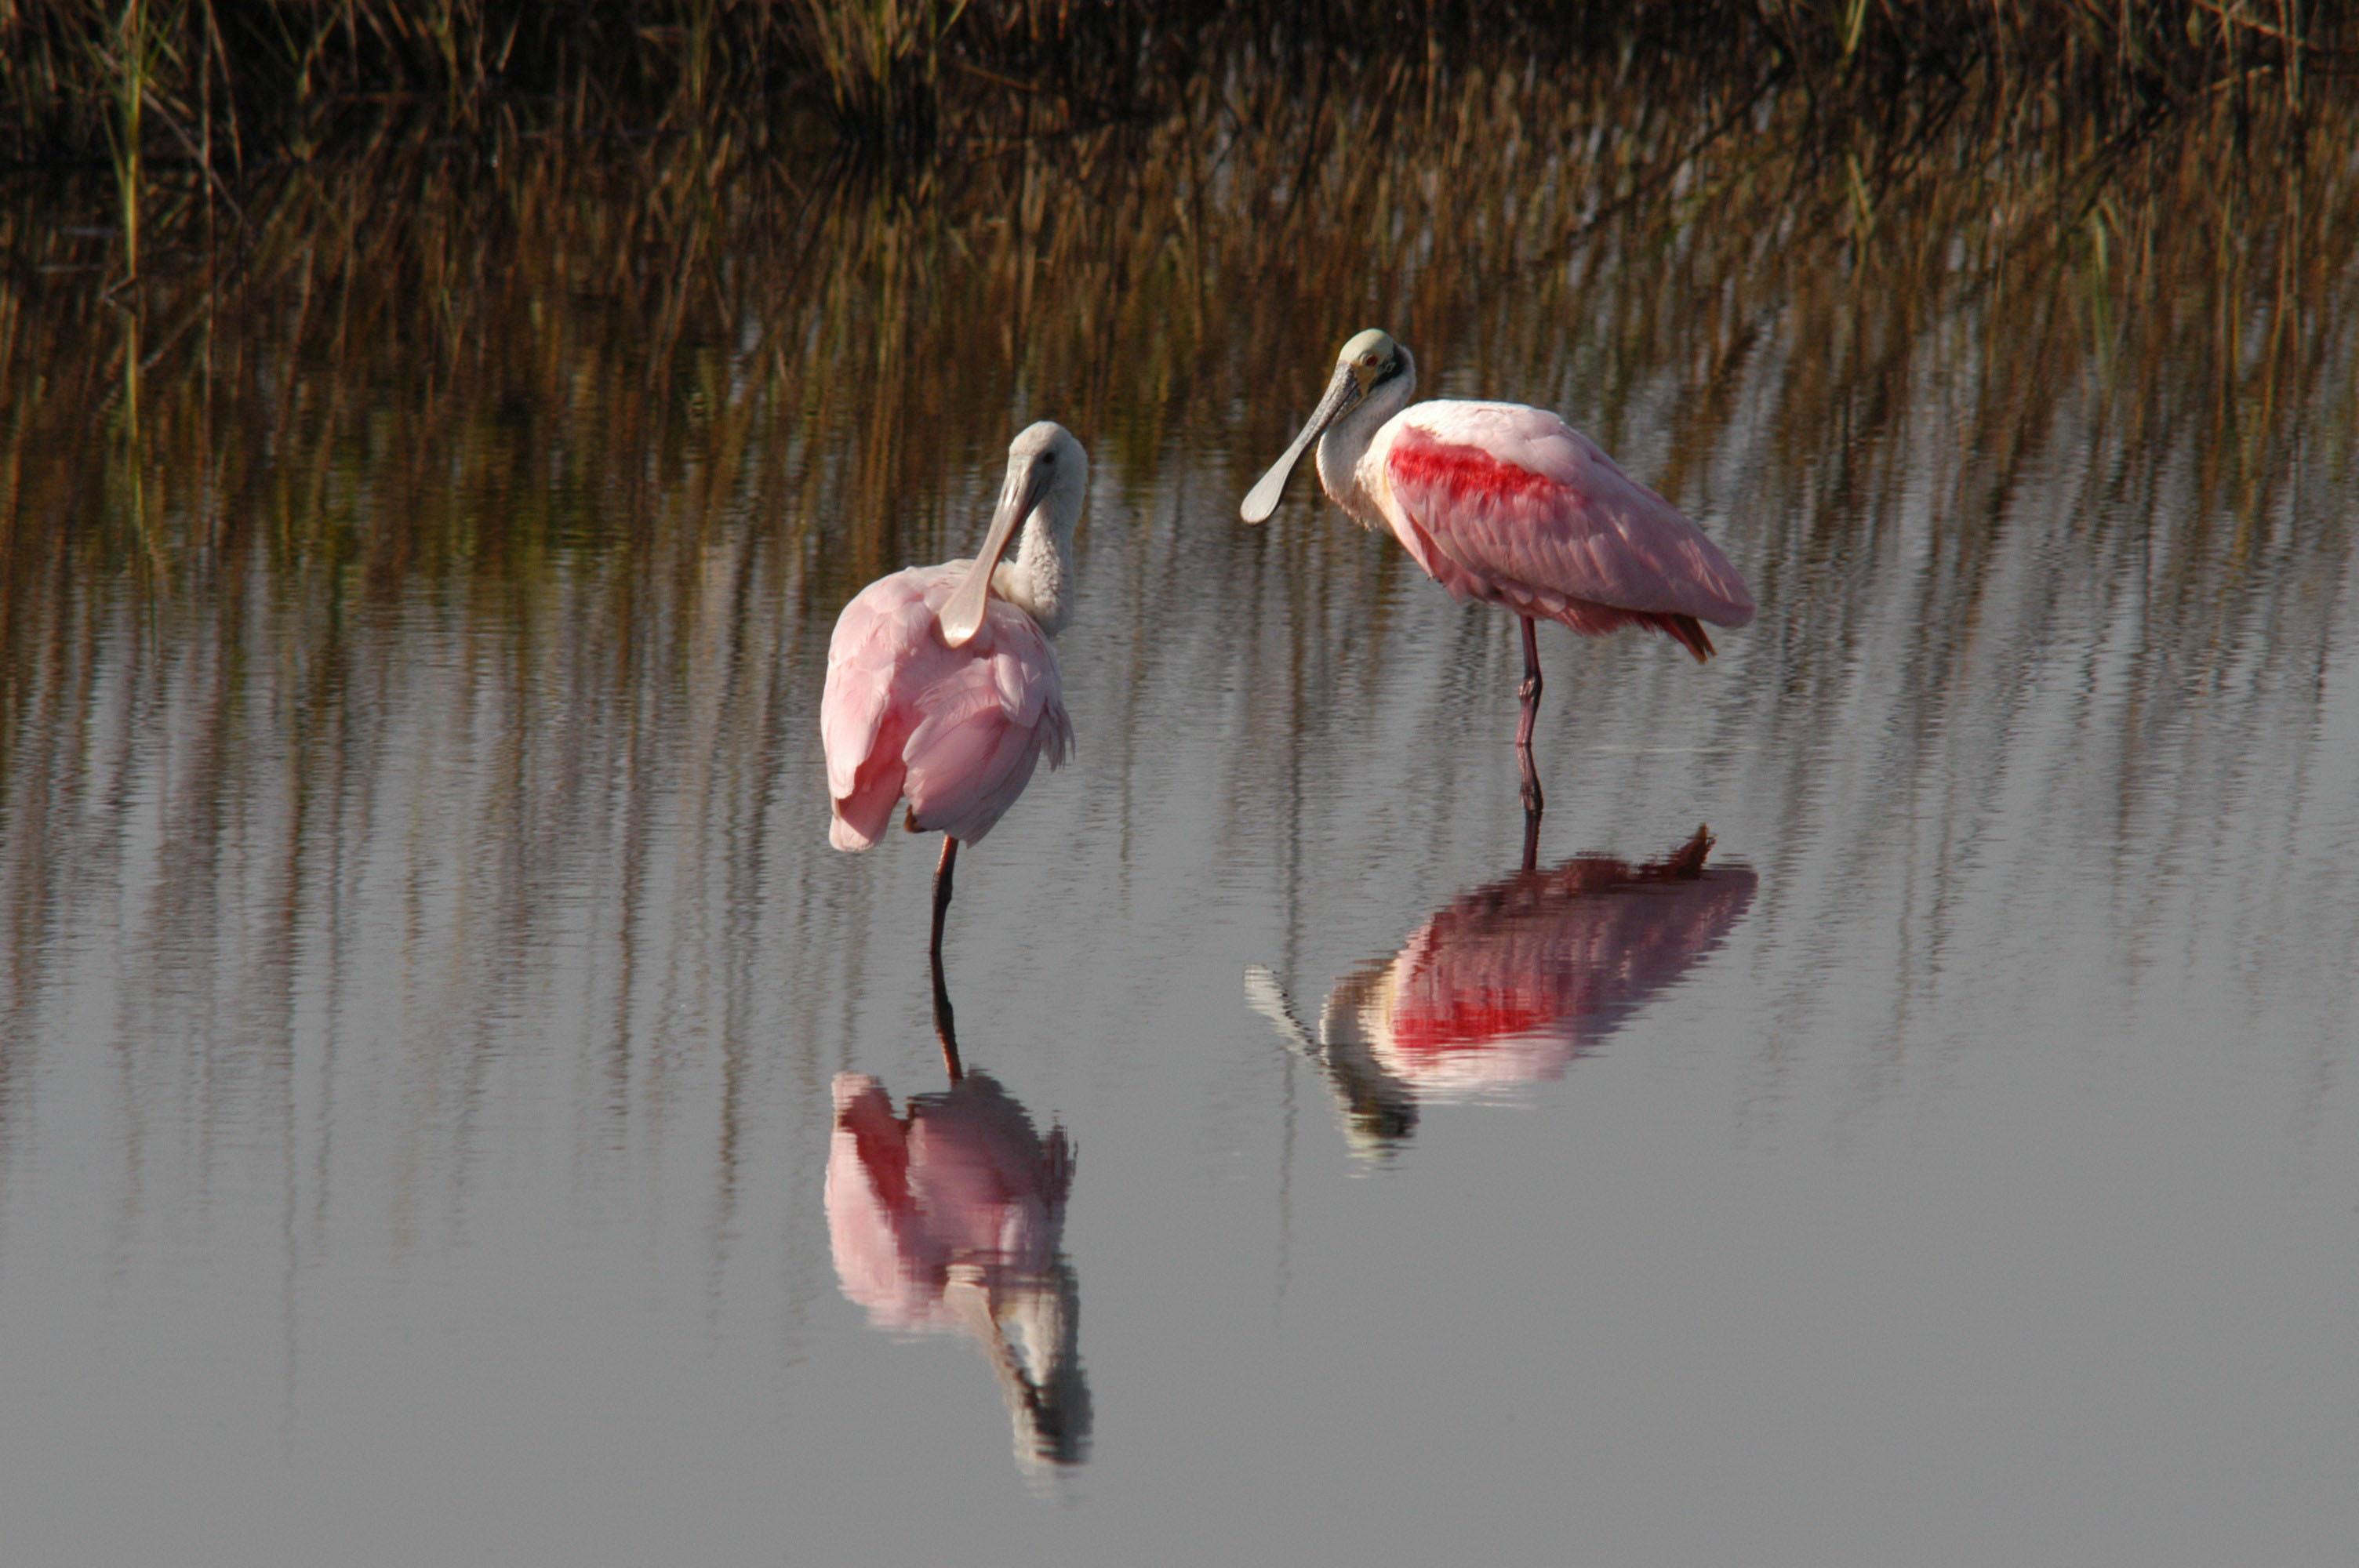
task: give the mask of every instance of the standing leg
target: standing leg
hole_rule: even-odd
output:
[[[1521,714],[1516,741],[1522,775],[1522,796],[1527,815],[1527,839],[1534,836],[1538,816],[1544,809],[1544,800],[1531,750],[1542,681],[1537,649],[1536,624],[1532,617],[1520,618],[1526,670],[1519,690]]]
[[[938,866],[934,892],[929,961],[937,1033],[949,1076],[954,1084],[962,1077],[962,1069],[955,1039],[954,1022],[943,972],[942,941],[947,911],[951,898],[957,840],[946,834]]]
[[[955,1036],[954,1016],[944,977],[938,944],[929,961],[933,995],[934,1021],[939,1043],[949,1078],[953,1085],[962,1078],[962,1065]]]
[[[934,890],[930,948],[931,958],[938,968],[940,962],[946,914],[952,896],[954,862],[958,844],[956,839],[945,835],[943,849],[939,861]]]

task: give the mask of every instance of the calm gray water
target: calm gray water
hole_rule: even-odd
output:
[[[929,252],[904,320],[893,211],[769,296],[724,243],[669,362],[643,345],[669,295],[551,268],[468,273],[482,343],[412,371],[407,276],[294,293],[295,262],[257,262],[276,293],[217,330],[63,306],[71,273],[13,283],[6,681],[0,777],[0,1518],[19,1563],[2347,1563],[2359,1553],[2359,581],[2350,254],[2304,249],[2315,193],[2247,274],[2165,254],[2022,262],[2016,235],[1864,252],[1638,235],[1452,291],[1415,205],[1355,293],[1175,244],[1163,318],[1051,256],[1017,305],[1009,253]],[[1420,352],[1428,389],[1556,406],[1695,514],[1754,584],[1763,612],[1701,667],[1664,640],[1544,633],[1542,878],[1519,879],[1512,621],[1460,605],[1299,483],[1266,530],[1234,516],[1346,332],[1381,319]],[[932,839],[832,853],[814,713],[834,611],[867,576],[972,547],[1016,425],[1055,413],[1093,449],[1078,616],[1060,647],[1080,750],[962,861],[947,973],[970,1080],[946,1098],[924,955]],[[986,1149],[1020,1257],[900,1278],[863,1249],[851,1099]],[[35,376],[124,337],[148,385],[104,406]],[[1717,841],[1700,880],[1645,878],[1703,824]],[[1022,348],[1060,330],[1108,344],[1099,369]]]

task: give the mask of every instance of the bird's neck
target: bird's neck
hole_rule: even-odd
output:
[[[995,569],[993,587],[998,595],[1023,611],[1053,638],[1070,619],[1072,597],[1070,553],[1070,525],[1061,529],[1049,518],[1047,506],[1041,506],[1027,516],[1015,558],[1003,561]]]
[[[1382,518],[1361,472],[1362,463],[1381,427],[1408,404],[1414,391],[1414,371],[1405,372],[1378,385],[1359,404],[1331,425],[1319,442],[1316,460],[1322,487],[1330,498],[1364,525],[1375,525]]]

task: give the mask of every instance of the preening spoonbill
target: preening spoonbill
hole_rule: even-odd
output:
[[[1294,466],[1315,439],[1318,474],[1327,494],[1365,527],[1383,523],[1430,575],[1458,597],[1501,604],[1520,617],[1526,665],[1516,740],[1527,812],[1536,817],[1544,803],[1530,750],[1541,686],[1535,622],[1544,617],[1592,636],[1636,625],[1672,636],[1701,662],[1714,651],[1701,622],[1736,628],[1751,621],[1756,606],[1745,583],[1718,548],[1671,503],[1629,476],[1597,445],[1548,410],[1509,403],[1438,400],[1409,406],[1416,378],[1413,356],[1385,332],[1372,328],[1345,343],[1324,394],[1296,439],[1244,498],[1241,517],[1256,524],[1273,513]]]
[[[938,968],[958,846],[979,841],[1023,791],[1040,756],[1059,767],[1073,741],[1051,639],[1068,622],[1073,595],[1070,549],[1086,492],[1086,456],[1080,443],[1059,424],[1040,420],[1012,442],[1004,486],[981,553],[974,560],[907,568],[868,585],[844,608],[833,631],[820,718],[832,806],[831,842],[841,850],[865,850],[886,831],[896,804],[907,798],[906,828],[946,835],[934,885],[931,952]],[[1000,559],[1020,524],[1024,536],[1013,561]]]
[[[1256,966],[1246,972],[1245,999],[1276,1025],[1289,1046],[1319,1068],[1335,1095],[1347,1138],[1361,1155],[1387,1155],[1411,1135],[1423,1100],[1486,1096],[1560,1075],[1719,944],[1748,909],[1757,881],[1750,869],[1705,869],[1713,838],[1701,829],[1660,860],[1636,864],[1601,855],[1578,856],[1545,871],[1532,869],[1463,892],[1433,914],[1395,951],[1363,964],[1334,983],[1321,1014],[1317,1039],[1293,1016],[1272,972]]]

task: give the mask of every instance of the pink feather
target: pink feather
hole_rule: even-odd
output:
[[[939,830],[967,844],[981,839],[1023,790],[1044,752],[1052,768],[1061,765],[1071,744],[1071,725],[1060,700],[1060,670],[1047,637],[1025,611],[995,597],[987,602],[983,628],[962,647],[953,650],[943,642],[936,616],[966,571],[964,563],[902,569],[867,586],[842,612],[832,638],[821,721],[832,806],[831,842],[842,849],[866,849],[883,834],[897,804],[907,797],[910,830]]]
[[[1647,626],[1680,642],[1701,661],[1714,651],[1701,622],[1734,628],[1751,621],[1756,605],[1741,577],[1712,541],[1671,503],[1625,473],[1596,445],[1551,412],[1522,405],[1441,400],[1414,405],[1388,421],[1373,444],[1362,470],[1378,473],[1375,499],[1388,525],[1422,568],[1460,599],[1480,599],[1594,636],[1630,625]]]

